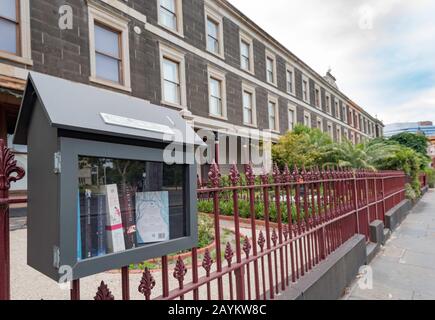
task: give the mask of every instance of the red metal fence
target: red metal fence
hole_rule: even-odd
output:
[[[145,268],[138,289],[145,299],[236,299],[240,300],[263,299],[272,299],[312,270],[345,242],[357,234],[362,234],[369,238],[369,224],[376,219],[384,220],[384,214],[404,199],[406,178],[403,172],[390,171],[380,172],[356,171],[340,169],[320,170],[316,168],[309,170],[294,168],[291,172],[287,166],[281,172],[276,165],[272,173],[255,176],[251,166],[246,166],[242,176],[234,165],[231,169],[229,177],[230,185],[223,188],[219,166],[213,164],[209,173],[209,186],[198,188],[198,198],[202,201],[210,201],[214,230],[214,247],[204,251],[194,248],[176,258],[165,256],[158,259],[161,270],[158,275]],[[16,164],[8,151],[3,151],[0,162],[0,187],[2,191],[1,222],[1,236],[8,239],[8,182],[14,180],[10,174],[16,171],[18,180],[25,173]],[[2,283],[9,283],[9,244],[5,241],[0,249]],[[122,299],[130,300],[129,267],[122,269]],[[114,296],[102,281],[94,299],[101,300],[113,300]],[[72,282],[71,299],[80,299],[80,279]],[[223,217],[220,210],[224,205],[232,208],[230,216]],[[9,299],[9,285],[2,289],[0,299]],[[161,290],[155,290],[157,281],[161,282]],[[0,140],[1,151],[6,149]],[[231,234],[229,239],[224,238],[227,233]]]

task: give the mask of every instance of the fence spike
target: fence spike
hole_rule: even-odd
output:
[[[101,281],[100,287],[99,285],[95,298],[94,296],[94,300],[100,301],[115,300],[115,299],[108,287],[104,282],[105,281]]]
[[[211,267],[214,261],[212,259],[210,254],[209,249],[205,249],[207,250],[205,251],[202,263],[202,267],[204,268],[206,272],[206,276],[209,277],[210,275],[210,273]]]
[[[274,246],[278,245],[277,244],[278,236],[276,232],[276,231],[275,227],[272,232],[271,239],[272,241]]]
[[[260,231],[258,241],[258,245],[259,245],[262,252],[263,252],[265,243],[265,239],[262,231]]]
[[[255,183],[255,175],[254,175],[252,163],[250,163],[245,165],[245,172],[246,180],[248,185],[254,185]]]
[[[154,289],[156,282],[154,278],[148,268],[146,267],[144,270],[138,289],[139,293],[140,293],[144,295],[146,300],[149,300],[152,292],[152,289]]]
[[[245,252],[246,256],[247,260],[248,259],[250,254],[251,248],[252,247],[250,243],[250,241],[248,236],[245,236],[243,246],[243,251]]]
[[[280,183],[281,181],[281,173],[277,164],[278,163],[275,163],[273,169],[273,173],[272,171],[273,178],[275,183]]]
[[[229,176],[231,182],[233,186],[237,186],[240,180],[240,174],[237,167],[236,163],[233,163],[233,164],[230,169]]]
[[[179,256],[176,263],[173,274],[174,278],[178,280],[180,288],[183,286],[184,278],[187,273],[187,268],[186,268],[182,258]]]
[[[228,264],[228,267],[231,267],[231,264],[234,254],[233,250],[230,243],[228,242],[226,246],[224,257]],[[238,241],[238,239],[235,240]]]
[[[214,188],[218,188],[220,184],[221,173],[220,172],[219,167],[214,160],[213,163],[211,165],[210,172],[209,170],[208,176],[211,183]]]

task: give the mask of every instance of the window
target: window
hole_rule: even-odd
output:
[[[327,127],[327,132],[331,139],[335,138],[334,137],[333,132],[333,127],[332,123],[328,122]]]
[[[178,108],[186,108],[187,104],[186,99],[186,93],[185,66],[184,55],[170,47],[160,44],[160,60],[161,78],[162,104]]]
[[[296,108],[293,106],[289,106],[288,113],[289,129],[291,132],[294,128],[296,123]]]
[[[304,125],[307,127],[311,128],[311,114],[308,112],[304,112]]]
[[[341,127],[338,127],[337,125],[336,132],[337,142],[341,143],[342,141],[342,136]]]
[[[206,32],[207,36],[206,40],[207,44],[207,50],[210,52],[223,58],[224,53],[223,42],[223,28],[222,17],[216,14],[207,8],[206,9]]]
[[[315,89],[315,107],[319,108],[321,107],[320,102],[320,86],[319,88],[316,84]]]
[[[348,118],[347,109],[346,105],[343,102],[342,112],[343,120],[346,124],[348,122]]]
[[[267,52],[266,55],[266,74],[267,82],[271,83],[272,84],[276,84],[276,63],[274,55],[271,53]]]
[[[291,67],[287,67],[286,74],[286,87],[287,93],[292,94],[294,93],[294,69]]]
[[[278,102],[275,98],[271,98],[270,96],[268,103],[268,107],[269,125],[269,129],[273,131],[279,131],[279,123],[278,116],[279,118],[278,111]]]
[[[29,0],[0,0],[0,58],[2,58],[24,64],[31,65],[30,32],[30,25]]]
[[[328,92],[325,96],[325,112],[329,114],[331,114],[331,98]]]
[[[254,126],[256,126],[256,117],[255,96],[255,89],[250,87],[246,85],[242,85],[243,93],[243,121],[245,125]]]
[[[183,34],[182,8],[182,0],[157,0],[159,4],[159,12],[158,21],[160,25],[168,29],[181,35]]]
[[[335,101],[335,116],[338,120],[340,117],[340,111],[339,102],[336,98]]]
[[[309,103],[309,81],[307,77],[303,76],[302,81],[302,98],[305,102]]]
[[[120,34],[118,31],[110,29],[105,26],[95,23],[95,48],[96,70],[96,76],[99,78],[117,83],[123,83],[122,72],[122,55],[120,45]]]
[[[317,119],[317,128],[323,132],[323,122],[321,118],[319,116]]]
[[[227,114],[226,113],[226,99],[225,78],[225,74],[215,69],[209,68],[208,72],[209,74],[208,78],[209,86],[209,111],[211,116],[222,118],[226,118]]]
[[[354,126],[354,120],[353,111],[351,108],[349,111],[350,125],[353,126]]]
[[[253,46],[252,39],[244,33],[240,32],[240,47],[241,63],[241,67],[242,69],[251,73],[254,73],[254,61]]]
[[[89,22],[90,44],[91,72],[90,80],[97,83],[128,91],[131,91],[130,84],[129,44],[128,33],[128,21],[118,17],[113,16],[95,7],[89,5]]]

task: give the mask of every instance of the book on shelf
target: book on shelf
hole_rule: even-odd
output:
[[[124,233],[126,249],[136,248],[136,232],[135,209],[135,201],[134,197],[135,195],[131,187],[124,183],[121,192],[120,199],[122,218],[124,229]]]
[[[167,191],[163,191],[161,192],[140,192],[136,193],[136,216],[137,240],[138,244],[143,244],[157,242],[168,241],[170,237],[169,230],[169,200]]]
[[[81,222],[80,203],[80,194],[78,191],[77,196],[77,259],[79,262],[82,258],[82,247],[81,228]]]
[[[107,253],[114,253],[126,250],[125,243],[123,225],[120,204],[118,193],[118,189],[116,184],[112,184],[103,186],[103,192],[106,196],[106,226],[107,248]]]

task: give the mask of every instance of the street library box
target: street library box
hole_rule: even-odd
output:
[[[14,136],[15,144],[28,144],[28,265],[57,281],[66,276],[72,280],[142,262],[147,260],[194,247],[197,243],[196,186],[196,166],[191,155],[203,143],[177,111],[163,107],[126,95],[37,73],[30,72]],[[168,145],[181,152],[183,161],[173,162],[168,155]]]

